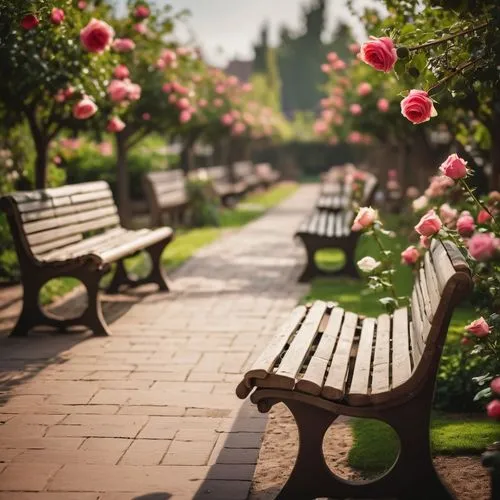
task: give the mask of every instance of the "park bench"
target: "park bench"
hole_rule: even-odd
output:
[[[188,204],[188,197],[186,191],[184,173],[179,168],[174,170],[155,172],[150,172],[144,175],[143,180],[144,191],[146,195],[151,217],[152,225],[159,227],[163,225],[163,214],[167,214],[170,223],[174,224],[182,221],[184,215]]]
[[[280,173],[273,169],[269,163],[260,163],[255,165],[255,170],[256,174],[259,179],[260,183],[266,188],[268,188],[276,183],[280,178]]]
[[[278,499],[348,498],[452,499],[436,473],[431,460],[429,429],[431,408],[439,363],[453,308],[473,290],[470,270],[461,254],[453,244],[434,241],[415,277],[410,308],[397,309],[393,315],[382,314],[377,318],[363,317],[330,303],[318,301],[309,306],[297,306],[237,386],[236,395],[243,400],[251,393],[251,400],[261,412],[268,412],[277,402],[283,402],[293,414],[299,431],[299,451],[293,471]],[[400,452],[395,464],[384,476],[370,482],[354,483],[339,479],[325,463],[322,446],[325,433],[339,415],[378,419],[390,425],[399,436]]]
[[[233,167],[236,180],[241,183],[245,184],[247,192],[257,189],[261,184],[259,177],[255,174],[253,163],[250,161],[239,161],[234,163]]]
[[[99,293],[99,283],[104,274],[110,271],[112,263],[116,263],[116,270],[107,291],[117,293],[121,285],[137,286],[144,283],[156,283],[161,290],[168,290],[160,259],[163,250],[173,237],[173,230],[168,227],[157,229],[128,230],[122,227],[109,185],[104,180],[36,191],[12,193],[0,198],[0,207],[6,212],[20,266],[23,289],[23,304],[21,314],[11,335],[26,335],[33,326],[47,325],[62,329],[74,325],[85,325],[96,335],[108,335],[109,331],[102,314]],[[75,277],[83,283],[87,290],[88,302],[86,310],[77,318],[65,319],[56,317],[43,311],[39,304],[39,293],[44,284],[52,279],[65,276]],[[148,276],[139,280],[130,280],[122,260],[145,249],[151,257],[151,269]]]
[[[348,276],[355,278],[360,277],[355,263],[355,253],[360,233],[351,231],[352,224],[354,217],[354,202],[352,190],[350,183],[341,178],[335,181],[326,181],[321,189],[316,208],[303,220],[295,234],[302,242],[306,250],[307,263],[299,279],[300,282],[307,282],[316,276]],[[320,268],[317,264],[315,258],[316,252],[323,249],[341,249],[344,253],[344,264],[341,269],[333,271]],[[374,175],[364,172],[365,180],[356,202],[359,206],[367,206],[371,204],[377,187],[377,181]]]
[[[246,192],[246,184],[240,181],[232,182],[229,175],[229,169],[225,166],[213,166],[207,168],[206,171],[208,177],[211,181],[216,194],[220,199],[223,205],[227,206],[231,204],[232,200],[241,196]]]

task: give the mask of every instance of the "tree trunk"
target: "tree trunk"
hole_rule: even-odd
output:
[[[500,110],[495,110],[493,118],[493,126],[490,131],[492,135],[492,141],[491,158],[492,168],[491,177],[489,181],[489,186],[490,190],[500,190]]]
[[[129,228],[131,224],[131,207],[129,185],[129,177],[127,167],[128,146],[127,145],[127,136],[124,132],[116,133],[117,166],[117,185],[118,209],[122,225],[127,228]]]
[[[43,140],[36,140],[35,143],[36,152],[35,167],[35,189],[43,189],[47,187],[47,175],[48,153],[48,143]]]

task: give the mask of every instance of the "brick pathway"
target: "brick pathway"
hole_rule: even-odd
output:
[[[0,388],[3,407],[0,416],[0,500],[153,500],[203,498],[239,500],[247,497],[266,420],[251,407],[236,398],[234,390],[242,372],[248,367],[275,329],[281,318],[289,312],[306,289],[296,283],[302,251],[293,244],[292,235],[304,214],[313,203],[315,188],[308,186],[300,189],[297,194],[259,220],[205,248],[172,276],[172,293],[126,296],[107,307],[107,315],[115,313],[111,338],[94,338],[85,333],[61,335],[53,334],[33,334],[28,339],[0,339]]]

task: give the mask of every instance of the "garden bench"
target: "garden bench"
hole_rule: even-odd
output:
[[[294,235],[302,241],[306,250],[307,263],[299,279],[300,282],[308,282],[317,275],[330,276],[349,276],[353,278],[360,277],[355,262],[355,251],[361,233],[350,231],[354,217],[352,190],[349,183],[342,181],[324,182],[315,210],[304,219]],[[316,252],[323,249],[341,249],[344,253],[344,264],[341,269],[333,271],[319,268],[315,259]],[[377,186],[376,176],[365,172],[366,180],[357,203],[361,206],[371,205]]]
[[[144,189],[149,207],[153,226],[163,226],[162,214],[166,213],[169,217],[170,221],[176,222],[181,220],[188,205],[188,197],[186,192],[185,179],[184,173],[180,169],[158,172],[149,172],[143,176],[143,181]]]
[[[346,311],[334,304],[316,300],[311,306],[297,306],[243,378],[236,391],[237,397],[244,399],[251,393],[251,400],[261,412],[268,412],[277,402],[283,402],[293,414],[299,431],[299,450],[293,472],[279,495],[278,499],[357,498],[447,499],[452,498],[440,480],[432,464],[429,433],[430,415],[438,367],[452,312],[457,303],[472,291],[472,282],[469,268],[461,254],[453,244],[434,241],[415,277],[410,307],[397,309],[393,315],[383,314],[376,318],[365,317]],[[399,436],[400,452],[395,464],[384,476],[369,482],[355,483],[339,479],[325,463],[322,446],[325,433],[339,415],[379,419],[390,425]]]
[[[104,180],[36,191],[12,193],[0,198],[0,206],[7,214],[20,266],[23,289],[23,304],[21,314],[11,335],[26,335],[31,328],[38,325],[48,325],[62,329],[72,325],[85,325],[96,335],[108,335],[109,331],[102,314],[99,293],[99,283],[103,275],[111,270],[111,264],[116,263],[116,270],[107,291],[115,294],[123,284],[134,286],[150,282],[158,284],[160,290],[168,290],[160,259],[163,250],[173,237],[173,230],[168,227],[157,229],[128,230],[122,227],[109,185]],[[86,286],[88,301],[87,307],[80,317],[68,319],[58,318],[43,311],[39,304],[39,293],[44,284],[52,279],[66,276],[77,278]],[[151,270],[148,276],[139,280],[130,279],[124,266],[123,259],[145,249],[151,257]]]
[[[233,166],[235,178],[240,182],[246,184],[246,191],[251,191],[259,187],[261,183],[259,177],[255,174],[253,163],[250,161],[238,161],[240,162],[235,162]]]
[[[240,181],[236,182],[231,182],[229,175],[229,169],[225,166],[213,166],[207,168],[206,171],[208,177],[211,181],[215,192],[225,206],[229,205],[232,199],[242,196],[246,190],[246,184]]]
[[[261,184],[265,187],[268,188],[277,182],[280,178],[280,173],[272,168],[272,166],[268,163],[260,163],[255,165],[255,170],[256,174],[259,179]]]

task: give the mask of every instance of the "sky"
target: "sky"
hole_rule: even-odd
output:
[[[232,58],[249,59],[253,57],[252,44],[258,40],[260,29],[263,22],[268,21],[270,26],[271,43],[276,43],[278,39],[279,27],[284,24],[293,30],[300,30],[302,6],[310,4],[310,0],[156,0],[157,4],[171,4],[175,10],[189,9],[192,13],[182,25],[178,23],[175,34],[182,43],[189,42],[201,45],[206,58],[211,63],[223,67]],[[327,34],[331,32],[340,19],[353,25],[355,34],[359,39],[365,36],[355,20],[351,17],[344,0],[329,0],[327,19]],[[376,0],[358,0],[354,2],[359,6],[376,3]]]

